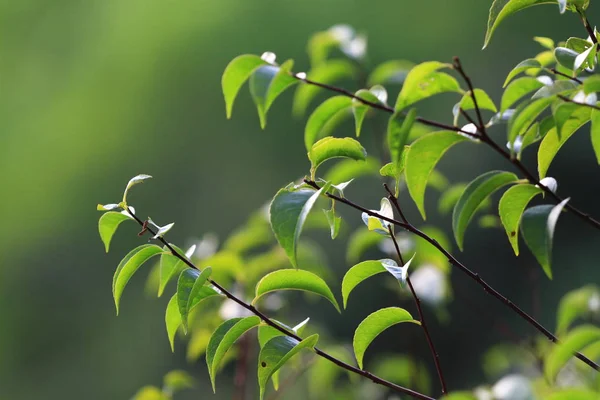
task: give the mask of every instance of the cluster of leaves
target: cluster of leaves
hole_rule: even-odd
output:
[[[208,238],[184,251],[163,239],[174,224],[162,225],[140,220],[127,202],[128,190],[151,176],[141,174],[129,181],[121,202],[97,207],[105,212],[98,225],[106,250],[121,221],[135,220],[162,245],[144,244],[130,251],[118,265],[113,281],[113,292],[117,313],[124,288],[141,265],[158,255],[147,284],[161,296],[170,281],[176,280],[176,291],[168,302],[165,319],[171,348],[178,330],[189,335],[188,356],[192,361],[204,354],[214,390],[218,371],[234,356],[241,337],[256,329],[258,382],[262,399],[269,381],[278,389],[281,367],[303,368],[307,358],[295,357],[303,350],[311,356],[310,392],[314,398],[328,398],[335,386],[345,399],[354,397],[351,379],[339,384],[339,367],[323,359],[311,361],[324,353],[315,346],[321,337],[314,324],[272,320],[257,309],[287,315],[283,291],[300,291],[320,297],[342,312],[331,286],[336,282],[319,245],[301,237],[304,229],[325,229],[334,240],[347,230],[335,206],[342,202],[361,210],[364,226],[349,234],[347,260],[351,266],[340,281],[344,309],[348,306],[351,293],[364,280],[386,272],[395,290],[409,296],[407,281],[415,297],[438,309],[451,299],[449,241],[439,229],[429,226],[416,228],[401,215],[402,223],[395,219],[394,205],[390,201],[407,192],[425,221],[426,211],[425,193],[428,187],[440,191],[438,211],[443,214],[452,211],[452,232],[458,248],[463,250],[467,228],[478,213],[480,226],[504,229],[515,255],[519,255],[518,231],[548,277],[552,278],[551,253],[555,226],[569,200],[557,197],[557,180],[546,175],[561,146],[577,131],[591,121],[591,143],[600,163],[600,108],[597,103],[600,75],[595,75],[599,34],[556,43],[550,38],[534,38],[544,49],[534,57],[521,62],[507,75],[499,104],[481,88],[473,88],[458,59],[451,63],[432,61],[416,64],[403,60],[387,61],[366,73],[366,37],[347,26],[336,26],[314,35],[307,46],[312,68],[307,72],[293,72],[293,59],[277,65],[275,53],[238,56],[227,65],[222,78],[227,117],[231,116],[235,99],[247,81],[263,129],[272,103],[286,90],[297,84],[292,107],[296,116],[304,115],[321,92],[328,90],[338,93],[313,109],[306,122],[304,138],[308,161],[307,176],[280,189],[266,208],[257,212],[220,247]],[[577,319],[595,317],[600,309],[600,296],[597,286],[588,286],[566,294],[558,308],[556,335],[562,339],[558,345],[540,341],[531,351],[534,357],[523,357],[522,346],[500,345],[487,353],[483,364],[491,379],[500,378],[494,386],[448,395],[453,399],[471,399],[476,394],[497,399],[541,397],[555,399],[596,399],[600,378],[570,361],[581,350],[592,360],[600,360],[600,329],[590,324],[574,324]],[[488,171],[469,182],[451,183],[436,167],[445,154],[457,144],[491,147],[518,167],[524,150],[537,144],[538,176],[527,173],[523,178],[510,171]],[[364,356],[370,344],[385,330],[399,323],[425,324],[401,307],[388,307],[374,311],[357,326],[351,346],[361,375],[373,376],[363,370]],[[399,354],[372,364],[376,375],[427,393],[431,382],[420,362]],[[394,186],[377,211],[357,206],[344,196],[354,179],[371,176],[388,180]],[[385,152],[382,160],[369,156],[359,140],[366,122],[380,112],[390,113],[383,139]],[[450,125],[417,117],[417,102],[442,94],[457,96]],[[519,10],[550,1],[524,0],[495,0],[490,10],[486,46],[499,23]],[[578,388],[559,391],[556,378],[570,367],[577,370]],[[589,1],[557,1],[560,12],[578,12],[588,28],[585,14]],[[325,348],[333,358],[349,366],[351,357],[345,347],[336,345]],[[506,151],[492,140],[486,131],[506,125]],[[346,118],[354,119],[354,137],[333,137]],[[541,358],[543,367],[531,380],[505,373],[536,369]],[[365,87],[352,92],[331,85],[351,79]],[[379,249],[387,258],[362,260],[370,249]],[[388,104],[388,87],[400,90],[393,107]],[[497,211],[491,211],[493,194],[508,187],[498,201]],[[397,225],[419,233],[418,237],[393,232]],[[529,205],[539,194],[554,203]],[[333,160],[338,160],[323,174],[321,170]],[[463,77],[467,87],[461,87],[458,77]]]

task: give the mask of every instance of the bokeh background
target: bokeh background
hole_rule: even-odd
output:
[[[261,132],[253,104],[245,88],[238,99],[232,120],[226,120],[220,85],[221,72],[232,58],[242,53],[276,52],[279,60],[294,58],[297,71],[307,70],[306,40],[312,33],[344,22],[368,34],[370,66],[389,59],[448,61],[457,54],[477,84],[498,99],[505,74],[518,62],[541,51],[531,37],[538,35],[560,40],[585,34],[576,15],[560,16],[554,6],[536,7],[509,19],[498,31],[487,51],[481,51],[490,1],[456,0],[401,1],[333,0],[210,0],[22,0],[0,3],[1,128],[0,139],[0,398],[16,400],[47,399],[128,399],[144,384],[160,384],[162,375],[175,367],[186,369],[198,379],[196,390],[184,393],[178,398],[230,398],[231,376],[223,376],[220,390],[212,397],[203,361],[188,366],[181,339],[172,355],[162,320],[167,298],[155,299],[144,294],[144,272],[132,280],[124,296],[121,316],[116,318],[110,289],[113,271],[122,256],[141,241],[132,225],[118,231],[110,254],[105,254],[97,232],[96,204],[117,201],[128,178],[142,172],[155,178],[135,191],[132,202],[141,213],[162,222],[176,221],[170,240],[182,243],[211,231],[222,238],[284,185],[308,172],[302,134],[305,120],[290,117],[292,90],[284,94],[271,109],[267,129]],[[545,326],[554,327],[555,308],[562,292],[600,279],[596,253],[600,242],[598,233],[568,214],[559,222],[554,255],[555,279],[547,281],[527,251],[515,261],[503,231],[469,228],[465,252],[458,257],[529,311],[536,312]],[[435,339],[452,389],[467,388],[486,380],[480,368],[483,349],[503,339],[493,327],[498,317],[525,338],[535,332],[459,273],[452,274],[454,291],[462,295],[447,307],[452,320],[441,324],[430,311]],[[549,171],[558,180],[560,194],[572,196],[574,204],[597,213],[598,171],[586,128],[572,138]],[[360,314],[350,309],[339,317],[313,305],[298,304],[298,309],[318,322],[336,339],[346,343],[365,312],[380,306],[380,289],[363,290]],[[444,161],[443,168],[452,181],[467,180],[490,168],[509,168],[497,155],[487,150],[466,146]],[[346,194],[374,208],[382,195],[378,182],[351,187]],[[420,113],[450,122],[452,100],[427,103]],[[343,239],[332,243],[330,263],[340,278],[348,265],[334,256],[344,246]],[[401,335],[389,335],[374,348],[387,352],[402,347]],[[450,231],[450,219],[432,215],[430,222]],[[415,349],[429,362],[426,345],[416,340]],[[418,221],[416,209],[406,200],[408,215]],[[589,15],[598,24],[598,6],[592,5]],[[534,152],[530,151],[525,160],[534,168]],[[437,195],[431,191],[429,205],[434,208]],[[493,132],[502,142],[503,128]]]

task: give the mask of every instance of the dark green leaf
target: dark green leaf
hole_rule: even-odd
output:
[[[165,288],[169,281],[179,274],[186,267],[184,262],[180,259],[172,254],[171,253],[166,246],[162,248],[164,252],[161,254],[159,266],[160,266],[160,274],[158,290],[158,297],[162,296]],[[184,255],[185,253],[179,248],[172,244],[171,245],[179,254]]]
[[[573,50],[563,47],[557,47],[554,51],[555,58],[559,64],[571,71],[575,69],[574,67],[575,61],[579,53]]]
[[[242,86],[259,67],[267,64],[260,56],[246,54],[239,56],[232,60],[227,66],[223,74],[221,83],[226,105],[226,110],[227,118],[231,117],[233,105],[239,91]]]
[[[518,230],[522,214],[529,203],[536,195],[544,193],[539,187],[528,184],[521,184],[509,188],[504,194],[500,200],[499,205],[499,215],[508,237],[510,243],[516,255],[519,256],[518,234]]]
[[[316,108],[310,116],[307,122],[304,133],[304,140],[306,148],[309,151],[317,140],[321,138],[323,129],[328,122],[337,114],[351,109],[352,103],[352,99],[345,96],[335,96],[328,99]]]
[[[330,234],[332,239],[335,239],[339,233],[341,222],[341,217],[336,216],[335,210],[332,206],[332,209],[328,210],[323,210],[326,216],[328,222],[330,226]]]
[[[123,221],[132,219],[130,217],[124,214],[119,212],[109,211],[102,215],[99,220],[99,233],[102,240],[105,246],[105,251],[108,252],[111,240],[118,227]]]

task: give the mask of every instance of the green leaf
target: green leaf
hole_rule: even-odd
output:
[[[135,248],[131,251],[122,259],[117,268],[113,277],[113,283],[112,285],[113,293],[117,314],[118,316],[120,299],[124,289],[130,279],[133,275],[141,266],[143,264],[155,255],[162,253],[163,249],[158,246],[149,244],[145,244]]]
[[[545,361],[544,366],[544,375],[549,382],[553,382],[557,374],[574,355],[574,353],[578,352],[588,345],[600,341],[600,328],[589,325],[584,325],[574,329],[567,335],[563,341],[552,348]]]
[[[538,170],[540,178],[544,178],[551,163],[558,152],[565,142],[578,130],[590,120],[591,116],[591,109],[587,107],[582,107],[571,114],[571,118],[563,123],[560,137],[556,127],[552,128],[545,136],[540,145],[538,151]]]
[[[369,315],[360,323],[355,332],[353,340],[353,345],[355,356],[357,360],[359,368],[363,369],[363,359],[365,351],[375,338],[385,330],[394,325],[405,322],[420,324],[420,322],[413,319],[409,312],[401,308],[393,307],[381,309]]]
[[[363,254],[364,253],[371,248],[378,245],[384,238],[380,235],[370,231],[367,227],[363,227],[356,230],[351,236],[348,241],[346,258],[348,262],[354,264],[358,262]]]
[[[455,78],[445,73],[437,72],[439,69],[452,67],[451,65],[435,61],[420,63],[412,69],[407,76],[401,91],[396,101],[395,110],[400,111],[413,104],[426,98],[445,92],[461,92],[460,86]]]
[[[196,304],[197,305],[199,301],[205,298],[208,293],[212,292],[217,293],[212,287],[206,285],[207,282],[212,273],[212,267],[205,267],[202,271],[198,276],[193,284],[188,296],[186,309],[188,314]],[[184,301],[184,295],[180,298],[178,297],[178,300]],[[187,288],[184,289],[184,293],[187,292]],[[180,310],[183,305],[182,303],[180,306]],[[178,288],[178,294],[179,296],[179,286]],[[181,316],[185,315],[183,312]]]
[[[244,318],[233,318],[222,323],[215,331],[211,337],[206,350],[206,361],[213,389],[215,393],[215,381],[218,369],[223,358],[236,341],[245,333],[260,324],[261,320],[258,316],[251,316]]]
[[[135,394],[132,400],[170,400],[170,397],[166,395],[158,388],[154,386],[144,386]]]
[[[158,289],[158,297],[162,296],[165,288],[169,281],[181,272],[186,266],[184,262],[180,259],[172,254],[165,245],[163,248],[163,252],[161,255],[159,264],[160,270],[160,275]],[[169,244],[181,255],[185,255],[185,253],[178,247],[172,244]]]
[[[188,389],[194,387],[194,380],[191,375],[184,371],[180,370],[173,370],[166,374],[163,379],[164,391],[172,394],[183,389]]]
[[[595,109],[591,113],[591,140],[593,148],[597,158],[598,163],[600,164],[600,111]]]
[[[570,80],[558,80],[549,85],[545,85],[534,94],[531,99],[533,100],[548,97],[552,97],[556,95],[561,94],[565,95],[573,92],[578,89],[578,83]]]
[[[554,51],[554,56],[558,63],[569,70],[574,70],[575,61],[579,53],[571,49],[563,47],[557,47]]]
[[[523,213],[521,221],[521,232],[526,243],[544,270],[547,276],[552,279],[551,263],[552,243],[556,224],[562,210],[569,199],[567,198],[557,205],[542,205],[533,207],[528,209]]]
[[[222,89],[226,105],[226,111],[227,119],[231,117],[234,102],[240,89],[255,71],[260,67],[268,64],[258,56],[249,54],[245,55],[241,55],[232,60],[227,66],[222,77]]]
[[[403,155],[410,131],[415,122],[417,116],[417,112],[416,108],[411,108],[406,115],[402,113],[397,112],[392,115],[388,121],[387,134],[387,143],[391,156],[392,163],[397,167],[398,167]]]
[[[212,269],[209,267],[201,271],[189,268],[185,269],[180,275],[177,285],[177,299],[179,311],[182,318],[184,332],[187,333],[189,308],[194,296],[195,296],[200,292],[200,288],[204,285],[212,273]]]
[[[386,272],[386,270],[383,266],[381,260],[372,260],[368,261],[365,261],[355,265],[345,273],[342,283],[342,287],[343,307],[346,308],[349,295],[356,286],[366,279],[380,273]]]
[[[441,131],[429,134],[422,137],[415,141],[411,146],[406,159],[405,172],[406,182],[410,195],[417,206],[423,218],[426,218],[424,203],[425,190],[427,186],[427,182],[436,165],[445,153],[455,144],[468,140],[467,138],[451,131]]]
[[[541,68],[540,62],[535,59],[526,59],[518,64],[511,70],[507,76],[503,85],[503,88],[507,86],[512,80],[515,77],[521,73],[525,72],[533,68]]]
[[[467,183],[458,183],[453,185],[442,193],[439,200],[438,206],[438,210],[440,214],[446,214],[453,209],[458,200],[461,196],[467,186]]]
[[[507,110],[524,96],[529,93],[535,90],[542,88],[545,85],[536,78],[532,77],[523,77],[515,80],[510,83],[506,88],[503,93],[501,101],[501,111]]]
[[[108,253],[111,240],[118,227],[123,221],[132,219],[128,216],[119,212],[109,211],[102,215],[99,220],[99,232],[101,239],[105,246],[105,251]]]
[[[554,49],[555,45],[554,40],[550,38],[546,37],[541,37],[537,36],[532,39],[547,49],[552,50]]]
[[[499,215],[502,223],[505,229],[510,243],[516,255],[519,256],[518,234],[518,230],[522,214],[529,203],[536,195],[544,193],[541,188],[530,184],[521,184],[512,187],[507,190],[499,201]]]
[[[367,157],[365,161],[357,161],[349,159],[343,160],[337,163],[328,170],[324,176],[324,180],[335,185],[365,176],[377,176],[380,168],[380,163],[375,157]]]
[[[177,294],[174,294],[171,298],[167,305],[165,317],[165,321],[168,337],[172,352],[174,352],[174,343],[175,335],[177,331],[182,324],[182,320],[178,305],[177,298]]]
[[[595,65],[596,57],[598,46],[598,44],[595,44],[577,56],[574,62],[574,70],[580,71],[586,68],[594,69]]]
[[[477,399],[472,393],[462,391],[464,392],[454,392],[450,394],[444,396],[439,400],[477,400]]]
[[[530,125],[534,123],[536,118],[555,100],[551,97],[545,97],[547,98],[542,98],[521,104],[517,109],[509,121],[508,126],[508,142],[512,144],[517,136],[525,134]]]
[[[516,13],[524,9],[535,5],[557,3],[556,0],[494,0],[490,9],[489,14],[486,34],[483,48],[486,48],[494,32],[501,22],[511,15]]]
[[[392,60],[383,63],[374,68],[367,80],[368,86],[371,86],[377,84],[399,84],[403,83],[411,69],[416,65],[413,62],[404,60]]]
[[[345,96],[335,96],[328,99],[315,109],[310,116],[305,127],[304,136],[304,140],[307,151],[309,151],[317,140],[321,138],[323,129],[328,122],[337,114],[351,109],[352,105],[352,99]]]
[[[459,248],[462,252],[465,231],[469,223],[476,211],[484,200],[497,190],[504,186],[517,181],[518,177],[513,173],[501,171],[491,171],[479,176],[468,185],[456,204],[453,213],[453,226],[454,236]]]
[[[497,108],[493,101],[485,91],[481,89],[474,89],[474,93],[479,109],[491,111],[495,113],[498,112]],[[459,103],[459,107],[466,111],[473,109],[475,109],[475,105],[472,96],[470,92],[467,92],[463,97]]]
[[[600,92],[600,75],[595,75],[588,77],[583,83],[583,87],[585,94],[595,93]]]
[[[596,297],[600,296],[600,292],[595,285],[588,285],[581,288],[571,291],[564,295],[560,301],[557,313],[557,329],[556,327],[557,336],[562,337],[571,325],[576,319],[589,313],[590,309],[590,300]]]
[[[307,75],[307,79],[325,84],[330,84],[343,79],[350,79],[356,76],[357,70],[354,64],[345,60],[331,60],[314,67]],[[296,91],[293,104],[293,111],[295,116],[303,115],[311,102],[322,89],[317,86],[309,84],[301,84]]]
[[[336,216],[335,211],[335,210],[332,206],[332,209],[328,210],[322,210],[325,214],[330,227],[330,234],[332,239],[335,239],[339,233],[340,228],[341,224],[341,217]]]
[[[298,269],[297,256],[297,244],[305,222],[308,215],[313,206],[325,187],[317,191],[309,189],[301,189],[295,190],[287,188],[283,188],[276,194],[271,203],[269,211],[269,217],[272,229],[277,240],[286,253],[294,267]]]
[[[333,158],[350,158],[357,161],[359,160],[364,161],[367,155],[365,150],[359,142],[351,138],[343,138],[325,137],[314,144],[308,153],[308,157],[311,162],[311,175],[313,179],[317,169],[323,162]]]
[[[357,99],[352,99],[352,110],[355,120],[355,124],[356,136],[359,137],[361,132],[362,125],[367,113],[371,107]],[[380,101],[374,93],[369,90],[363,89],[359,89],[355,94],[355,96],[372,103],[380,103]]]
[[[266,125],[266,119],[268,111],[276,98],[288,88],[300,81],[291,75],[291,70],[293,66],[293,60],[288,60],[280,66],[267,65],[259,67],[250,78],[249,85],[251,94],[258,111],[261,127],[264,129]]]
[[[118,206],[123,208],[125,212],[127,210],[128,212],[127,203],[127,196],[130,189],[134,186],[138,184],[142,183],[146,180],[152,178],[152,176],[145,174],[139,174],[129,180],[124,192],[122,201]]]
[[[276,372],[290,359],[304,349],[313,349],[318,341],[319,335],[315,334],[304,339],[300,342],[293,338],[286,336],[277,336],[268,341],[261,349],[258,359],[258,381],[260,389],[260,399],[262,400],[264,396],[264,392],[269,379]]]
[[[568,388],[566,389],[562,389],[548,394],[545,400],[597,400],[598,393],[591,390],[582,389],[576,388]]]
[[[271,273],[263,277],[256,286],[255,291],[255,297],[252,303],[257,302],[260,297],[268,293],[281,290],[298,290],[305,291],[316,294],[325,298],[330,301],[339,312],[341,312],[338,304],[333,294],[327,284],[323,279],[311,272],[303,270],[283,269]]]

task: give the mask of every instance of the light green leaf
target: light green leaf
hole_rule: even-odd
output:
[[[494,0],[490,9],[489,14],[486,34],[483,48],[486,48],[494,32],[502,21],[511,15],[531,6],[542,4],[557,4],[557,0]]]
[[[217,293],[214,289],[209,286],[205,286],[212,273],[212,267],[205,267],[202,271],[193,284],[188,296],[186,310],[188,314],[196,304],[197,305],[199,301],[205,298],[208,293],[212,292]],[[178,300],[184,301],[184,295],[180,298],[178,297]],[[184,313],[180,313],[183,317]],[[179,287],[178,289],[178,294],[179,296]],[[187,288],[183,291],[186,292]],[[180,309],[181,311],[181,304]]]
[[[552,97],[556,95],[561,94],[566,95],[573,92],[578,89],[578,83],[570,80],[556,80],[550,85],[545,85],[541,88],[532,96],[531,100],[539,99],[547,97]]]
[[[335,239],[339,233],[340,228],[341,224],[341,217],[336,216],[335,210],[332,206],[332,209],[328,210],[323,210],[326,216],[328,222],[330,226],[330,234],[332,239]]]
[[[479,109],[491,111],[495,113],[498,112],[497,108],[493,101],[485,91],[477,88],[473,90],[475,95]],[[466,111],[476,108],[475,107],[470,91],[463,96],[463,97],[459,103],[459,107]]]
[[[337,114],[351,109],[352,105],[352,99],[345,96],[335,96],[328,99],[315,109],[310,116],[306,124],[304,134],[304,140],[307,151],[310,150],[315,142],[322,137],[322,132],[327,123]]]
[[[436,165],[445,153],[455,144],[468,140],[467,138],[451,131],[441,131],[425,135],[414,142],[411,146],[406,158],[405,171],[406,182],[410,195],[417,206],[423,218],[426,218],[424,203],[425,190],[427,186],[427,182]]]
[[[131,400],[170,400],[170,398],[166,395],[158,388],[154,386],[144,386],[137,392]]]
[[[102,215],[99,220],[99,232],[101,239],[105,246],[105,251],[108,253],[111,240],[118,227],[122,222],[126,220],[132,219],[126,215],[119,212],[109,211]]]
[[[573,329],[565,338],[562,342],[551,348],[550,352],[547,357],[544,364],[544,375],[549,382],[553,382],[557,374],[574,355],[574,353],[595,342],[600,341],[600,328],[589,325],[585,325]]]
[[[569,199],[567,198],[557,205],[542,205],[533,207],[528,209],[523,213],[521,221],[521,232],[526,243],[542,267],[547,276],[552,279],[551,263],[552,243],[556,224],[562,210]]]
[[[591,142],[599,164],[600,164],[600,111],[594,109],[591,113]]]
[[[558,137],[561,137],[562,128],[567,121],[571,118],[572,114],[583,106],[573,103],[568,102],[559,103],[556,107],[553,107],[553,117],[555,121],[555,125],[557,130]]]
[[[523,103],[519,106],[509,121],[508,126],[508,142],[512,144],[517,136],[525,134],[530,125],[534,123],[536,118],[555,100],[551,97],[547,97],[531,101],[532,102]]]
[[[477,400],[477,399],[472,393],[463,391],[461,392],[454,392],[450,394],[444,396],[439,400]]]
[[[536,195],[544,193],[539,187],[529,184],[522,184],[511,187],[507,190],[499,201],[499,215],[502,223],[505,229],[510,243],[516,255],[519,256],[518,230],[522,214],[529,203]]]
[[[391,156],[391,161],[397,168],[401,162],[410,131],[415,122],[417,116],[417,112],[416,108],[410,109],[406,115],[402,113],[397,112],[392,115],[388,121],[387,134],[387,143]]]
[[[194,387],[194,380],[190,374],[184,371],[180,370],[173,370],[166,374],[163,379],[164,391],[172,394],[183,389],[188,389]]]
[[[195,297],[199,293],[201,288],[212,273],[212,268],[206,268],[200,272],[200,271],[190,268],[186,268],[180,275],[177,285],[177,299],[179,311],[182,318],[184,332],[187,333],[189,306],[193,300],[192,293]]]
[[[373,157],[367,157],[365,161],[357,161],[349,159],[342,160],[331,167],[324,176],[325,182],[330,182],[334,185],[346,182],[352,179],[356,179],[365,176],[377,176],[380,166],[379,161]]]
[[[385,237],[370,231],[367,227],[363,227],[356,230],[351,236],[348,241],[346,258],[349,263],[354,264],[358,262],[363,254],[368,250],[378,245]]]
[[[551,50],[553,50],[555,45],[553,39],[546,37],[541,37],[537,36],[532,39],[535,41],[545,48]]]
[[[177,294],[174,294],[169,301],[166,309],[165,320],[168,337],[172,352],[174,352],[174,341],[176,333],[179,328],[182,324],[182,320],[178,305],[177,298]]]
[[[545,400],[597,400],[598,396],[598,393],[591,390],[582,389],[576,388],[569,388],[565,389],[561,389],[548,394]]]
[[[459,248],[462,252],[465,231],[469,223],[476,211],[484,200],[494,192],[502,187],[515,182],[518,178],[514,173],[499,171],[490,171],[478,177],[468,185],[456,204],[453,213],[453,226],[454,236]]]
[[[134,186],[138,184],[142,183],[146,180],[152,178],[152,176],[145,174],[139,174],[129,180],[127,185],[124,191],[122,202],[122,203],[118,205],[123,208],[125,211],[127,208],[127,196],[130,189]]]
[[[392,60],[383,63],[374,68],[374,69],[369,76],[367,82],[369,86],[376,84],[400,84],[404,82],[409,72],[415,65],[413,62],[404,60]]]
[[[353,340],[353,345],[355,356],[357,360],[359,368],[363,369],[363,359],[365,351],[375,338],[385,330],[394,325],[405,322],[420,324],[420,322],[413,319],[409,312],[401,308],[393,307],[381,309],[369,315],[360,323],[355,332]]]
[[[571,118],[563,123],[560,137],[556,127],[552,128],[545,136],[540,145],[538,151],[538,170],[540,178],[544,178],[551,163],[558,152],[565,142],[578,130],[590,120],[591,116],[591,109],[587,107],[582,107],[571,114]]]
[[[600,75],[594,75],[589,77],[584,81],[583,86],[583,87],[585,94],[595,93],[600,92]]]
[[[325,187],[317,191],[306,189],[301,189],[295,190],[287,188],[283,188],[276,194],[271,203],[269,211],[269,217],[272,229],[277,240],[288,256],[293,266],[298,269],[297,256],[297,244],[305,222],[308,215],[313,206]]]
[[[574,69],[578,71],[587,68],[591,69],[595,67],[595,63],[598,44],[595,44],[577,56],[574,62]]]
[[[160,268],[160,277],[158,291],[158,297],[162,296],[165,288],[169,281],[181,272],[186,267],[184,262],[170,252],[166,246],[165,246],[161,255],[159,264]],[[175,245],[171,244],[172,247],[181,255],[185,254],[182,250]]]
[[[268,293],[281,290],[298,290],[305,291],[316,294],[325,298],[331,302],[340,313],[340,308],[331,290],[323,279],[311,272],[303,270],[284,269],[273,272],[263,277],[256,286],[253,304],[262,296]]]
[[[343,138],[325,137],[314,144],[308,153],[308,157],[311,162],[311,175],[313,179],[317,169],[323,162],[333,158],[350,158],[357,161],[359,160],[364,161],[366,158],[366,151],[359,142],[351,138]]]
[[[342,283],[342,287],[343,307],[346,308],[349,295],[356,286],[366,279],[380,273],[386,272],[386,270],[383,266],[381,260],[372,260],[368,261],[365,261],[355,265],[345,273]]]
[[[536,78],[532,77],[523,77],[515,80],[510,83],[506,88],[503,93],[501,101],[501,111],[504,111],[508,109],[512,106],[524,96],[529,93],[535,90],[542,88],[545,85]]]
[[[352,111],[354,116],[355,122],[356,136],[359,137],[361,132],[362,125],[365,117],[370,108],[370,106],[356,99],[352,99]],[[369,90],[363,89],[359,89],[355,94],[355,96],[372,103],[381,103],[377,97],[374,93]]]
[[[319,339],[319,335],[315,334],[304,339],[300,342],[290,337],[284,336],[277,336],[268,341],[261,349],[258,359],[258,381],[260,389],[260,399],[262,400],[264,396],[264,392],[269,379],[276,372],[292,357],[304,349],[313,349]]]
[[[569,292],[561,298],[557,313],[557,326],[556,330],[557,336],[562,337],[567,331],[571,325],[578,317],[582,317],[590,312],[590,300],[596,297],[600,297],[600,292],[597,286],[593,285],[588,285]]]
[[[442,63],[435,61],[420,63],[412,69],[407,76],[401,91],[396,101],[395,110],[400,111],[417,102],[435,95],[447,92],[461,92],[460,86],[455,78],[445,73],[437,72],[439,69],[452,67],[448,64]]]
[[[307,79],[326,84],[330,84],[343,79],[350,79],[356,76],[357,70],[354,64],[346,60],[331,60],[320,64],[307,73]],[[304,114],[310,103],[322,89],[317,86],[308,84],[301,84],[296,91],[293,104],[293,114],[299,116]]]
[[[503,88],[507,86],[516,76],[533,68],[541,68],[541,65],[539,61],[535,59],[526,59],[518,64],[511,70],[507,76],[503,85]]]
[[[117,268],[113,277],[113,283],[112,285],[113,293],[117,314],[118,316],[120,299],[124,289],[130,279],[133,275],[141,266],[143,264],[155,255],[162,253],[163,249],[158,246],[149,244],[145,244],[135,248],[131,251],[122,259]]]
[[[222,89],[226,105],[226,111],[227,119],[231,117],[233,105],[239,91],[243,85],[258,68],[267,64],[260,56],[248,54],[246,55],[241,55],[232,60],[227,66],[222,77]]]
[[[222,323],[215,331],[211,337],[206,350],[206,357],[207,365],[213,389],[215,393],[215,381],[218,369],[223,358],[229,350],[242,335],[253,328],[259,325],[261,321],[258,316],[251,316],[244,318],[233,318]]]

